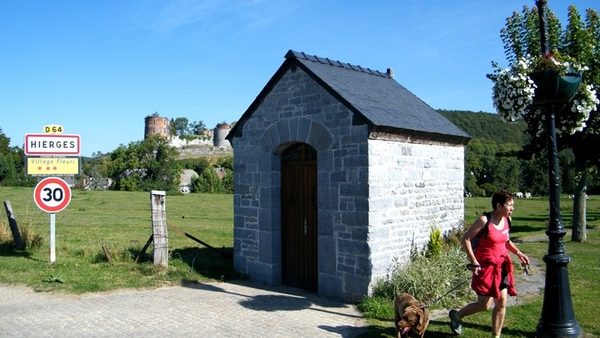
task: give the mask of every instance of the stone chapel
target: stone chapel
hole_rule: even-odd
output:
[[[285,56],[285,60],[227,136],[234,149],[234,264],[237,271],[245,273],[256,283],[267,285],[285,285],[314,291],[323,297],[350,302],[360,301],[369,294],[376,280],[389,278],[394,270],[408,261],[412,248],[422,249],[428,242],[432,226],[445,231],[462,225],[464,212],[464,155],[469,136],[396,81],[391,68],[384,72],[290,50]]]

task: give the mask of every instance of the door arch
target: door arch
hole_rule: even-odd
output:
[[[318,291],[318,221],[317,186],[317,154],[315,149],[306,143],[295,143],[286,148],[281,154],[281,188],[282,252],[282,281],[284,285],[315,291]]]

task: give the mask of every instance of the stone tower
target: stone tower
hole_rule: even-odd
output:
[[[165,117],[161,117],[156,114],[145,117],[145,124],[144,139],[146,139],[152,135],[160,135],[166,138],[171,137],[170,126],[170,120]]]
[[[217,147],[231,147],[230,143],[226,138],[226,137],[229,133],[231,129],[229,124],[225,123],[219,123],[216,127],[214,133],[214,145]]]

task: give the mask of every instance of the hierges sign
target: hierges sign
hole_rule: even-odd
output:
[[[25,134],[25,155],[38,155],[61,156],[79,156],[80,152],[80,135],[56,134]]]
[[[25,134],[24,150],[26,157],[26,174],[30,176],[55,176],[80,175],[80,136],[75,134],[63,134],[63,127],[58,125],[50,125],[44,127],[44,134]]]

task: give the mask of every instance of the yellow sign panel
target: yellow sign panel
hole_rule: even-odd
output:
[[[26,174],[32,176],[49,176],[72,175],[80,175],[80,157],[32,157],[30,156],[26,158]]]
[[[59,125],[48,125],[44,126],[44,133],[57,134],[62,134],[64,129],[63,126]]]

